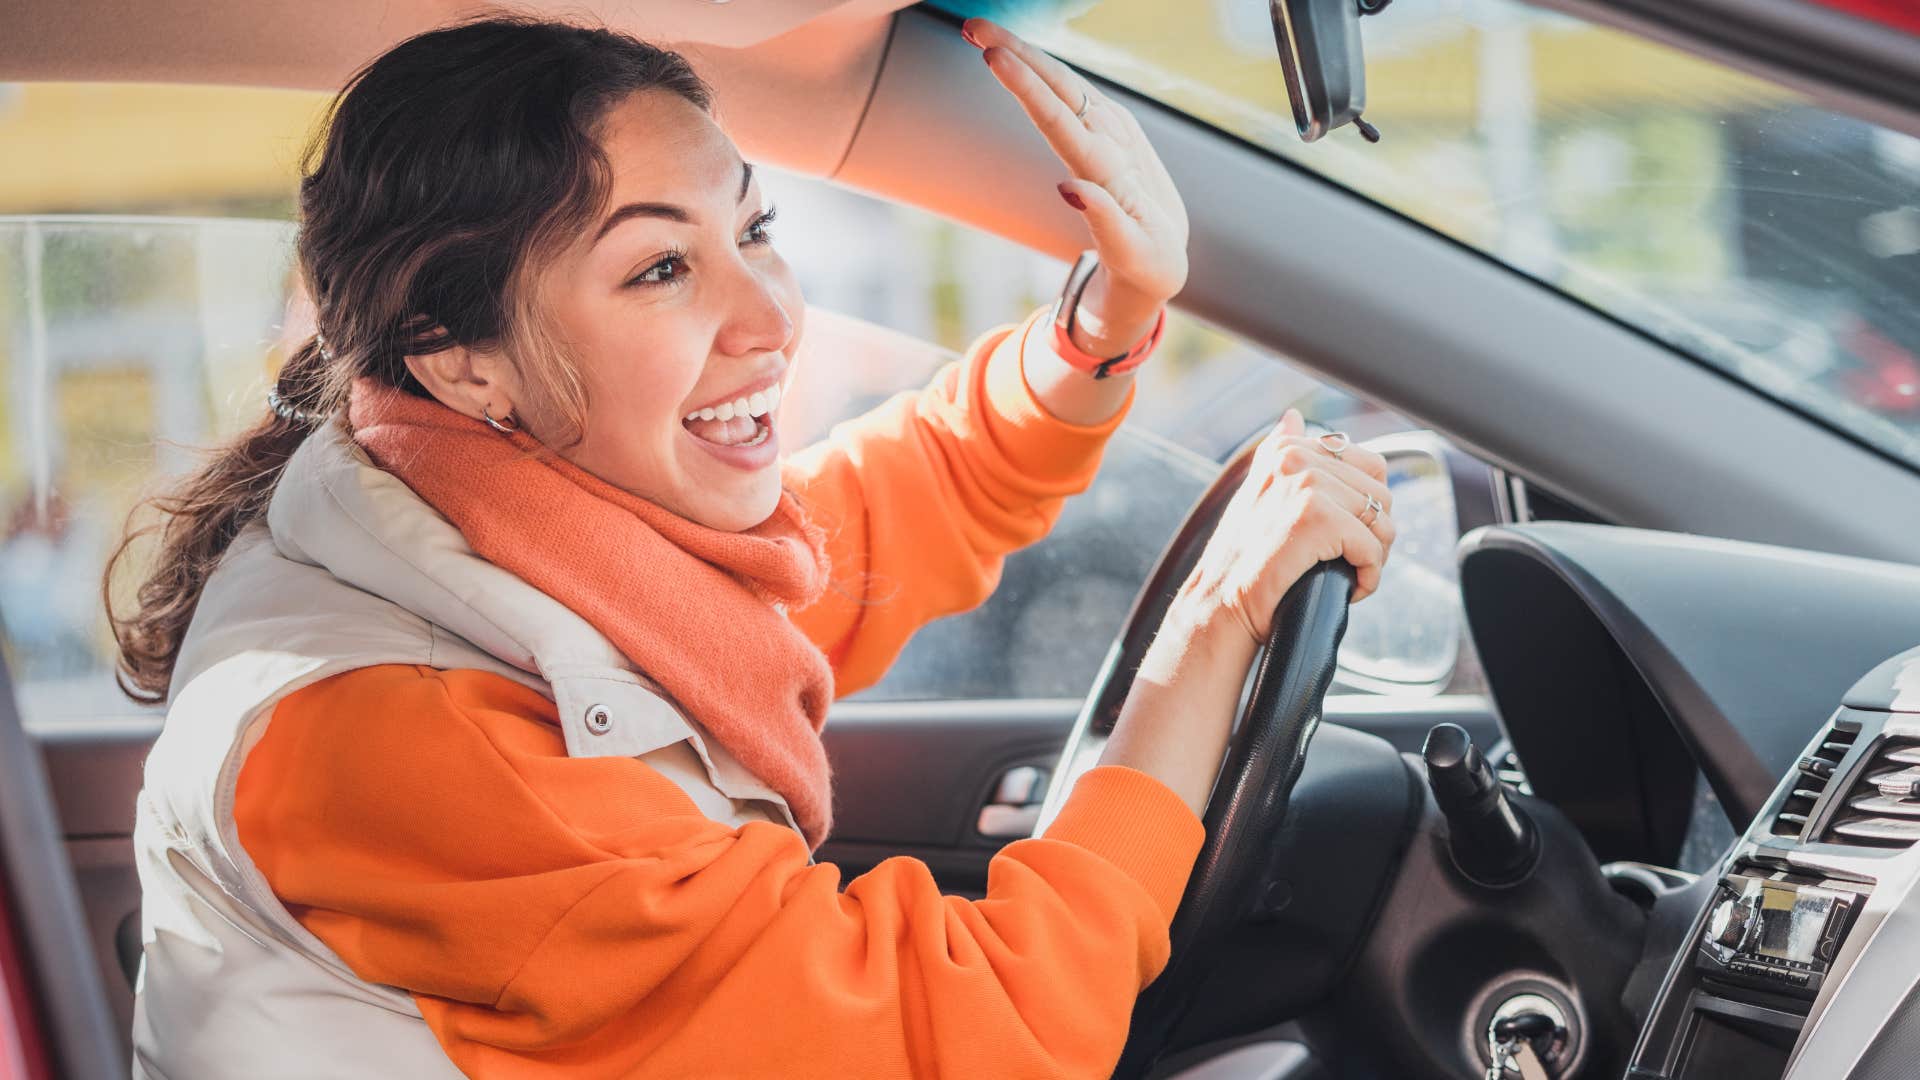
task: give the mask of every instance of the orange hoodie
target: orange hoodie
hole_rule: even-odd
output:
[[[366,980],[407,988],[452,1061],[470,1075],[599,1077],[1106,1076],[1120,1052],[1134,997],[1165,965],[1168,927],[1204,831],[1174,792],[1146,773],[1111,765],[1088,772],[1044,837],[1013,842],[993,858],[985,900],[942,897],[924,863],[898,857],[843,885],[836,867],[812,864],[799,834],[767,822],[730,827],[705,818],[678,786],[635,758],[568,758],[550,700],[494,673],[381,664],[330,678],[283,698],[240,773],[234,814],[243,845],[290,912]],[[986,334],[919,393],[900,395],[794,458],[790,475],[828,535],[835,566],[862,569],[867,595],[829,594],[793,618],[832,661],[841,694],[878,680],[912,632],[931,618],[976,606],[993,589],[1005,554],[1046,534],[1067,495],[1085,489],[1122,414],[1096,426],[1069,425],[1048,415],[1022,377],[1020,353],[1043,342],[1045,309]]]

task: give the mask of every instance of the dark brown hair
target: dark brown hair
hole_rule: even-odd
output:
[[[303,160],[297,261],[316,308],[319,336],[298,349],[281,368],[275,388],[284,414],[270,411],[171,491],[145,502],[134,513],[158,511],[158,521],[129,530],[107,564],[104,593],[119,652],[116,676],[124,693],[145,704],[166,700],[180,646],[208,576],[241,529],[264,513],[284,466],[315,423],[338,413],[354,377],[368,376],[426,397],[404,360],[458,346],[501,348],[550,415],[561,417],[568,430],[541,433],[550,446],[578,441],[586,408],[584,387],[567,353],[544,335],[530,284],[531,272],[599,213],[611,180],[595,133],[608,108],[642,90],[665,90],[711,111],[711,91],[680,55],[610,30],[515,17],[488,17],[421,34],[402,42],[357,72],[340,92]],[[154,533],[158,551],[128,614],[113,610],[113,572],[136,542]]]

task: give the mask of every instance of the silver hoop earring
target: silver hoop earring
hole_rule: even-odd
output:
[[[519,425],[516,421],[512,426],[508,426],[490,416],[490,405],[483,405],[483,419],[491,427],[500,433],[510,435],[519,431]],[[512,415],[510,411],[501,420],[512,420]]]

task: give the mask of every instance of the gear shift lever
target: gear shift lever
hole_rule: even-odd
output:
[[[1452,857],[1463,874],[1483,885],[1499,888],[1521,882],[1532,872],[1540,854],[1537,834],[1531,819],[1508,799],[1487,761],[1462,727],[1444,722],[1430,729],[1422,751],[1430,789],[1448,822]]]

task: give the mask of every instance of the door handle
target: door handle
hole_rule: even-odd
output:
[[[989,802],[982,808],[977,821],[977,831],[982,836],[998,839],[1030,837],[1039,818],[1046,791],[1048,771],[1037,766],[1022,765],[1010,769],[1002,775]]]

